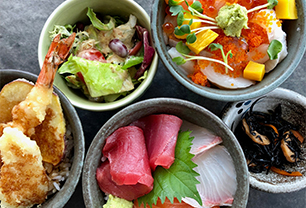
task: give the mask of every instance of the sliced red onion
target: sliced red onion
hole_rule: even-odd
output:
[[[144,59],[140,68],[135,75],[134,78],[137,79],[142,76],[145,71],[147,68],[151,63],[152,62],[155,51],[153,47],[150,46],[149,39],[149,32],[144,28],[140,29],[143,31],[142,35],[143,39],[144,49]]]
[[[126,46],[118,39],[112,39],[109,43],[109,45],[108,45],[111,50],[116,54],[121,57],[124,58],[128,56],[128,50]]]
[[[142,47],[143,43],[142,45],[142,41],[138,41],[133,48],[129,50],[129,55],[135,55],[139,52]]]

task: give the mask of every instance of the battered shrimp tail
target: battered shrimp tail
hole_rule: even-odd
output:
[[[72,34],[72,35],[65,39],[60,40],[60,34],[57,35],[54,39],[50,46],[47,54],[44,61],[41,71],[37,80],[36,85],[42,85],[47,87],[50,88],[52,87],[54,78],[59,65],[66,59],[73,44],[75,37],[75,33]]]
[[[45,119],[47,106],[51,103],[53,90],[53,83],[56,72],[59,66],[65,59],[67,57],[72,46],[75,38],[75,32],[70,37],[60,40],[60,35],[56,36],[52,42],[44,61],[42,68],[35,85],[28,94],[25,100],[21,102],[13,108],[12,113],[13,122],[11,126],[17,127],[21,131],[28,136],[35,134],[34,128],[40,124]]]

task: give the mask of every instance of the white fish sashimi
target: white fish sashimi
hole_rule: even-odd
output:
[[[278,54],[278,58],[274,60],[269,60],[265,63],[265,67],[266,73],[267,73],[274,69],[278,63],[282,61],[287,55],[288,53],[287,48],[286,37],[286,33],[283,31],[278,19],[276,18],[276,14],[274,10],[266,9],[264,9],[259,11],[256,15],[256,16],[250,21],[258,24],[262,27],[266,29],[268,36],[270,44],[272,40],[277,40],[281,42],[282,44],[282,49],[280,53]],[[272,24],[267,25],[267,24],[262,21],[262,17],[265,17],[270,20]]]
[[[194,72],[194,67],[195,63],[192,61],[187,61],[187,62],[179,66],[183,68],[181,69],[184,69],[184,71],[186,75],[186,76]],[[184,56],[183,56],[177,51],[175,47],[173,47],[168,50],[169,55],[173,58],[178,57],[180,57],[178,56],[185,58]]]
[[[217,136],[207,129],[194,124],[184,120],[180,129],[182,131],[192,131],[190,135],[192,137],[194,137],[191,148],[190,153],[194,154],[196,156],[201,153],[221,143],[222,141],[221,137]]]
[[[238,78],[231,77],[225,74],[223,74],[216,72],[215,71],[211,64],[208,65],[208,66],[201,70],[204,75],[206,75],[208,80],[222,89],[232,89],[245,88],[255,84],[255,81],[249,80],[242,77],[236,77]]]
[[[247,53],[248,59],[248,61],[252,61],[258,63],[263,64],[269,60],[269,56],[268,55],[267,50],[269,46],[269,44],[262,44],[259,46],[254,50]],[[254,59],[258,54],[259,53],[266,54],[261,58]]]
[[[201,206],[194,200],[190,198],[183,198],[183,201],[197,208],[203,208],[215,206],[231,206],[237,187],[236,173],[232,158],[224,146],[218,145],[204,152],[199,156],[194,158],[194,162],[199,166],[193,169],[201,175],[196,178],[199,180],[200,184],[197,184],[197,189],[199,193],[202,200],[203,205]]]

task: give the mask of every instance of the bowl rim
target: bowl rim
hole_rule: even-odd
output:
[[[93,199],[98,196],[96,195],[93,196],[94,191],[90,190],[92,186],[98,186],[95,177],[93,177],[93,173],[97,170],[93,161],[97,160],[96,154],[103,154],[101,150],[105,142],[106,137],[110,128],[118,119],[122,119],[129,116],[133,112],[141,111],[146,108],[151,107],[155,105],[166,105],[164,104],[178,105],[185,108],[189,108],[193,110],[198,111],[207,115],[216,122],[225,130],[227,134],[235,145],[234,151],[239,154],[236,157],[243,158],[245,162],[241,166],[241,170],[244,176],[241,185],[244,190],[242,194],[243,202],[238,202],[240,206],[238,207],[246,207],[248,199],[249,189],[249,180],[247,167],[242,150],[237,140],[234,135],[226,125],[222,121],[220,118],[202,106],[186,100],[175,98],[162,97],[158,98],[151,98],[141,101],[135,103],[126,107],[115,114],[106,122],[103,125],[97,133],[91,143],[86,156],[83,170],[82,179],[83,197],[87,208],[98,207],[105,201],[99,201],[99,199]],[[97,194],[101,197],[103,192],[99,190],[101,193]],[[151,111],[143,113],[149,115]],[[238,188],[236,192],[237,194]]]
[[[137,88],[133,90],[133,92],[123,98],[120,99],[113,102],[107,103],[101,103],[89,101],[84,99],[86,103],[81,103],[77,100],[81,99],[78,95],[76,99],[71,99],[68,94],[64,91],[60,90],[59,86],[55,83],[53,84],[64,94],[65,94],[72,104],[74,106],[81,109],[93,111],[105,111],[114,110],[125,106],[131,103],[141,97],[150,86],[155,76],[158,66],[158,55],[156,50],[152,60],[152,61],[148,70],[147,76]],[[40,34],[38,46],[38,59],[40,67],[42,67],[44,58],[43,51],[43,43],[44,35],[48,33],[47,29],[53,19],[59,12],[64,11],[69,8],[71,4],[73,4],[78,1],[83,1],[81,0],[66,0],[59,5],[50,15],[46,21],[44,25]],[[146,19],[150,24],[150,18],[146,11],[140,6],[137,2],[129,0],[119,0],[130,4],[135,7],[137,11],[142,13],[146,18]],[[60,78],[57,73],[56,77]],[[149,26],[148,31],[151,31]]]
[[[54,92],[59,96],[61,104],[64,114],[71,116],[71,121],[70,126],[74,125],[77,127],[76,130],[79,131],[77,135],[75,134],[73,136],[74,144],[78,144],[77,149],[75,145],[74,146],[73,154],[74,154],[73,158],[69,172],[69,175],[63,186],[61,187],[61,191],[57,192],[44,202],[41,207],[45,207],[44,204],[48,207],[62,207],[66,204],[73,194],[80,179],[81,174],[84,160],[85,152],[85,146],[84,135],[82,127],[81,122],[75,109],[70,102],[62,92],[55,87],[54,88]],[[37,80],[38,76],[34,74],[29,72],[16,69],[0,69],[0,75],[7,75],[18,74],[19,78],[24,78],[34,83]],[[65,197],[63,197],[63,193],[65,193]],[[71,131],[73,133],[77,133],[75,132]]]
[[[259,98],[271,97],[276,98],[280,98],[280,94],[282,96],[281,98],[286,100],[290,100],[294,99],[294,102],[301,105],[306,107],[306,97],[296,92],[285,88],[279,87],[264,95],[244,101],[230,102],[225,105],[220,115],[223,122],[231,129],[233,128],[229,124],[232,119],[231,114],[228,113],[232,111],[231,110],[236,108],[235,106],[239,105],[244,102],[254,101],[255,100]],[[284,193],[296,191],[300,190],[306,187],[306,178],[304,175],[304,180],[302,181],[297,181],[291,184],[287,183],[277,184],[276,185],[261,181],[258,180],[250,174],[249,175],[250,186],[258,190],[273,193]],[[298,186],[297,184],[301,185],[303,186]]]
[[[290,69],[286,71],[273,82],[268,86],[264,86],[256,90],[253,89],[255,85],[245,88],[230,90],[214,89],[212,88],[208,89],[202,86],[193,84],[175,70],[175,64],[168,61],[172,59],[169,54],[163,52],[167,52],[162,49],[163,41],[159,41],[164,37],[156,32],[160,29],[157,26],[158,20],[158,13],[160,10],[163,0],[153,0],[153,7],[151,13],[151,27],[153,42],[155,46],[160,59],[170,74],[181,84],[188,89],[197,94],[214,100],[218,100],[226,102],[231,102],[250,99],[260,96],[269,92],[273,90],[283,83],[293,72],[297,67],[302,59],[306,49],[306,36],[303,35],[302,41],[297,50],[296,55],[291,62]],[[306,1],[301,0],[302,7],[305,11],[306,7]],[[304,15],[301,15],[304,19],[303,27],[306,28],[306,19]]]

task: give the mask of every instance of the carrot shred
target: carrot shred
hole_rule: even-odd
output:
[[[273,166],[272,165],[271,170],[274,172],[282,175],[289,176],[303,176],[299,171],[289,172],[288,172],[284,170],[282,170]]]

